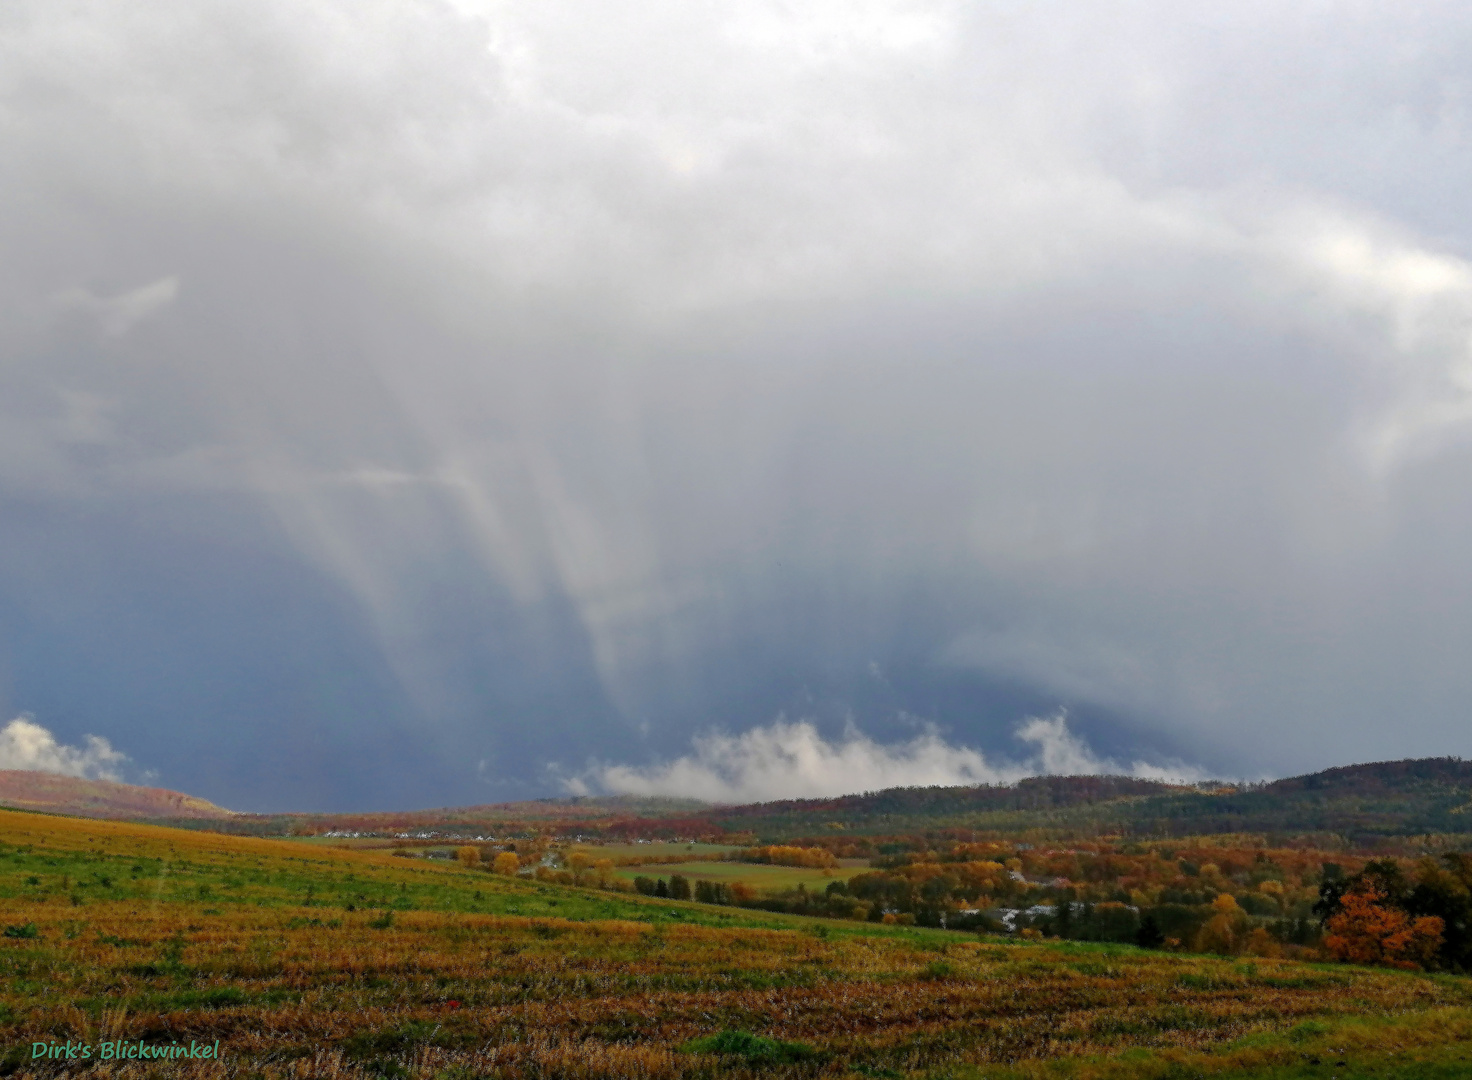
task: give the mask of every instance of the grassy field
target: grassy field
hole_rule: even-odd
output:
[[[1245,962],[1107,946],[1005,943],[942,931],[803,919],[524,882],[388,854],[0,811],[0,1067],[8,1074],[237,1077],[724,1077],[1095,1078],[1216,1076],[1293,1077],[1452,1077],[1472,1074],[1472,980],[1269,960]],[[159,1045],[219,1044],[221,1059],[123,1064],[31,1060],[32,1044]]]
[[[822,891],[833,880],[843,881],[862,870],[868,865],[862,860],[844,860],[855,864],[826,871],[817,869],[731,862],[696,862],[619,868],[615,874],[629,881],[638,876],[667,879],[674,874],[680,874],[692,881],[699,879],[725,883],[744,882],[760,891],[769,892],[795,888],[800,884],[811,890]]]
[[[583,845],[577,844],[569,845],[568,851],[581,851],[593,858],[652,858],[685,857],[693,859],[699,856],[723,856],[741,849],[730,845],[652,841],[645,843]]]

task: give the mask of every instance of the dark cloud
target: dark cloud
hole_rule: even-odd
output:
[[[453,3],[312,3],[11,5],[0,20],[0,499],[0,604],[6,698],[69,745],[96,732],[167,782],[229,805],[396,805],[543,794],[569,777],[659,777],[715,746],[747,747],[749,762],[811,737],[833,771],[851,754],[889,780],[1017,756],[1016,725],[1064,706],[1098,759],[1261,775],[1374,757],[1464,752],[1472,580],[1467,569],[1472,284],[1465,187],[1472,18],[1451,4],[1377,10],[1043,5],[1013,12],[940,2],[728,6]]]

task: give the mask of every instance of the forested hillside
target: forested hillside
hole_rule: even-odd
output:
[[[1152,839],[1239,833],[1259,835],[1274,845],[1299,842],[1374,850],[1423,836],[1472,836],[1472,763],[1455,757],[1355,765],[1261,784],[1213,783],[1187,786],[1123,777],[1035,777],[1007,786],[900,788],[828,799],[791,800],[741,806],[705,806],[689,801],[641,799],[569,799],[396,813],[236,815],[227,820],[173,822],[185,826],[261,835],[281,835],[346,831],[388,836],[406,832],[498,836],[522,833],[619,839],[696,839],[744,844],[808,840],[845,841],[855,855],[867,855],[891,837],[931,836],[958,839],[1035,835],[1050,840],[1106,836]]]

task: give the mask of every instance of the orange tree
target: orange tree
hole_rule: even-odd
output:
[[[1431,966],[1453,971],[1472,970],[1472,857],[1455,853],[1444,855],[1440,862],[1426,858],[1416,867],[1413,878],[1393,858],[1370,861],[1354,876],[1323,882],[1315,909],[1327,933],[1335,937],[1338,944],[1324,943],[1337,956],[1348,959],[1369,958],[1364,961]],[[1378,940],[1391,943],[1389,954],[1369,942],[1382,929]]]
[[[1373,884],[1365,883],[1342,895],[1337,913],[1327,918],[1324,945],[1337,960],[1365,964],[1377,964],[1410,969],[1432,966],[1442,943],[1443,920],[1435,916],[1411,916],[1404,911],[1385,902],[1387,895]]]

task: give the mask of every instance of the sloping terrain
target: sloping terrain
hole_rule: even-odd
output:
[[[164,790],[30,773],[0,772],[0,803],[36,810],[162,822],[260,836],[346,831],[386,835],[427,830],[453,836],[503,836],[525,832],[615,840],[695,838],[740,844],[850,838],[867,854],[885,838],[923,836],[1018,836],[1026,833],[1051,838],[1112,836],[1154,838],[1228,834],[1258,834],[1271,843],[1310,841],[1370,849],[1428,835],[1454,837],[1472,834],[1472,762],[1441,758],[1354,765],[1263,784],[1174,785],[1123,777],[1035,777],[1010,786],[904,788],[826,799],[800,799],[742,806],[708,806],[688,800],[575,798],[401,812],[233,814],[201,799]]]
[[[560,886],[423,860],[279,841],[0,811],[0,1071],[21,1076],[102,1075],[287,1077],[532,1078],[886,1077],[897,1080],[1021,1077],[1309,1076],[1452,1077],[1472,1052],[1472,983],[1464,979],[1260,958],[1233,959],[1064,942],[1015,943],[952,931],[790,917]],[[115,1071],[102,1049],[217,1046],[220,1060],[168,1060]],[[34,1060],[34,1047],[68,1044],[93,1048],[93,1061]]]
[[[1244,833],[1263,836],[1272,844],[1305,840],[1369,849],[1429,835],[1472,835],[1472,762],[1443,758],[1356,765],[1263,784],[1174,785],[1122,777],[1036,777],[1008,786],[905,788],[826,799],[802,799],[741,806],[707,806],[675,801],[570,799],[401,814],[240,816],[224,826],[234,831],[268,834],[336,829],[437,828],[452,832],[504,835],[523,829],[567,835],[582,834],[610,839],[693,838],[735,843],[774,843],[802,839],[855,839],[865,851],[885,838],[909,836],[1016,836],[1031,833],[1050,838],[1114,836],[1148,838]]]
[[[91,817],[129,819],[158,818],[226,819],[234,816],[231,812],[198,797],[166,789],[132,785],[103,780],[90,780],[34,771],[0,770],[0,805],[31,810]]]

